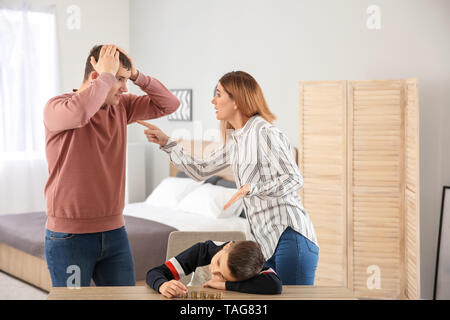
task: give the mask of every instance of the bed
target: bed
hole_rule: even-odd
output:
[[[0,216],[0,270],[46,291],[50,291],[51,285],[50,277],[45,260],[44,245],[46,216],[45,212],[35,212],[20,214],[4,215]],[[147,269],[164,262],[167,249],[167,241],[169,234],[177,229],[168,225],[145,219],[128,216],[124,216],[126,228],[135,262],[136,280],[142,285]]]
[[[201,232],[210,231],[223,232],[238,231],[245,233],[247,239],[251,238],[248,226],[242,208],[242,203],[238,202],[226,211],[220,210],[236,190],[233,175],[230,168],[226,169],[202,183],[195,182],[170,164],[169,169],[169,176],[161,182],[144,202],[125,205],[124,213],[125,223],[135,263],[137,285],[145,285],[145,273],[151,268],[163,263],[166,259],[167,243],[170,234],[175,231],[197,231]],[[44,255],[45,222],[46,218],[45,211],[10,215],[0,215],[0,270],[48,292],[51,288],[51,282]],[[178,141],[196,157],[202,157],[220,145],[216,142],[204,141]]]

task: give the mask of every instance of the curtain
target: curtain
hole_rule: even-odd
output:
[[[43,109],[47,101],[59,93],[59,68],[57,42],[55,6],[40,8],[39,11],[33,10],[25,3],[18,9],[0,8],[0,189],[0,214],[15,213],[35,211],[45,211],[45,199],[43,191],[48,175],[48,171],[45,156],[45,134],[43,122]]]

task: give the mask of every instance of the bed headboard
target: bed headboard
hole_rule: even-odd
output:
[[[197,158],[203,158],[211,153],[222,145],[222,142],[212,141],[185,140],[184,140],[178,140],[177,142],[187,151],[192,155]],[[227,167],[227,168],[215,174],[216,175],[228,180],[234,181],[234,176],[231,167]],[[170,161],[170,170],[169,175],[174,178],[179,171]],[[298,149],[293,147],[293,152],[294,158],[298,166]]]

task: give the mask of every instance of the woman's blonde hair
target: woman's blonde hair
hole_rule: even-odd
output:
[[[257,114],[264,118],[264,119],[272,124],[276,117],[269,109],[265,99],[261,88],[255,79],[248,73],[241,71],[233,71],[222,76],[219,82],[227,93],[235,102],[239,110],[247,117],[251,117]],[[226,129],[234,129],[229,122],[221,119],[220,128],[221,133],[224,143],[226,140]]]

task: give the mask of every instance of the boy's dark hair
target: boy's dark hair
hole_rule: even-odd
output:
[[[96,45],[91,49],[86,61],[85,68],[84,78],[83,82],[89,79],[89,75],[94,69],[90,61],[92,55],[98,63],[100,51],[103,46],[104,45]],[[128,70],[131,70],[131,62],[127,57],[126,55],[121,52],[119,54],[119,59],[121,66],[122,66]]]
[[[259,246],[256,242],[252,241],[239,241],[232,244],[229,250],[228,261],[228,266],[230,270],[232,276],[238,280],[235,281],[242,281],[250,278],[258,274],[262,270],[264,262],[264,257],[261,250]]]

